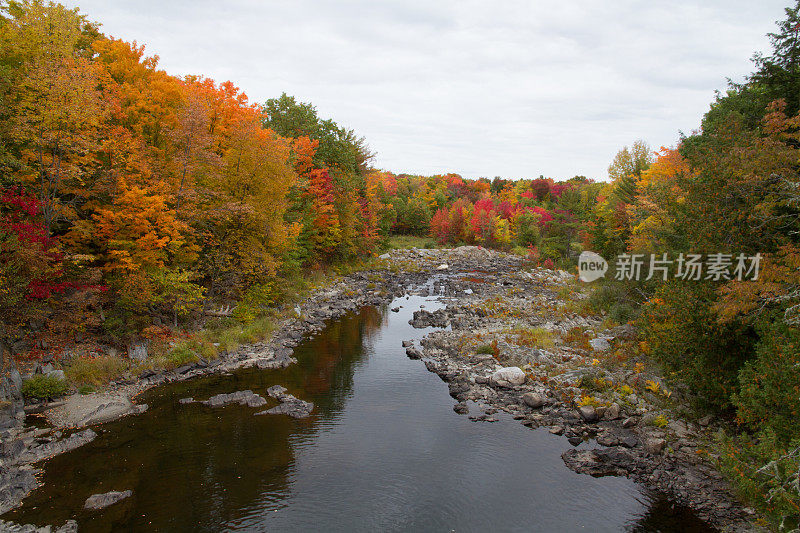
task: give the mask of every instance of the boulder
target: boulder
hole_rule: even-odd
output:
[[[211,397],[202,403],[211,407],[221,407],[233,403],[237,403],[251,407],[260,407],[266,404],[266,400],[259,395],[254,393],[250,390],[244,390],[226,394],[219,394]]]
[[[493,373],[490,378],[490,382],[492,385],[509,388],[515,386],[521,385],[525,383],[526,377],[525,373],[518,367],[504,367]]]
[[[454,411],[459,414],[467,414],[469,413],[469,409],[468,405],[464,402],[460,402],[456,404],[455,404],[453,408]]]
[[[31,463],[46,459],[59,454],[68,452],[86,444],[96,438],[97,434],[92,430],[88,428],[72,434],[68,437],[64,439],[49,441],[26,449],[18,456],[18,462],[22,463],[24,462]]]
[[[580,406],[578,410],[581,417],[584,421],[589,422],[594,422],[598,420],[598,415],[594,407],[590,405],[583,405],[585,406]]]
[[[589,343],[591,347],[594,351],[607,351],[611,349],[611,346],[607,338],[601,337],[600,338],[590,339]]]
[[[604,449],[582,450],[574,449],[566,451],[561,457],[567,467],[576,472],[590,475],[596,477],[609,476],[623,476],[636,469],[636,460],[632,453],[623,448],[614,447]]]
[[[131,343],[128,347],[128,354],[129,358],[135,361],[145,361],[148,357],[148,349],[146,341],[139,341]]]
[[[436,327],[443,328],[448,326],[449,320],[444,310],[439,310],[432,312],[422,309],[413,312],[413,317],[408,323],[415,328]]]
[[[523,403],[532,408],[539,408],[543,406],[545,402],[541,394],[533,392],[530,392],[523,394],[522,399]]]
[[[605,409],[604,418],[608,420],[617,420],[620,416],[620,406],[616,403],[614,403]]]
[[[314,407],[314,404],[310,402],[306,402],[291,395],[286,395],[292,397],[286,399],[276,406],[267,410],[256,413],[256,415],[277,414],[285,414],[297,418],[305,418],[309,416]]]
[[[56,369],[58,370],[52,370],[46,373],[45,375],[59,380],[62,381],[66,380],[66,377],[64,371],[60,369]]]
[[[661,438],[649,438],[645,441],[644,446],[645,450],[649,453],[655,455],[661,454],[665,447],[666,443],[665,439]]]
[[[279,414],[285,414],[297,418],[304,418],[309,416],[314,407],[313,403],[303,401],[288,393],[286,388],[279,385],[271,386],[267,391],[268,395],[276,399],[281,402],[278,406],[254,414],[256,415]]]
[[[407,356],[411,359],[415,359],[416,360],[421,359],[422,355],[422,354],[418,348],[412,346],[412,347],[407,348],[406,351]]]
[[[124,491],[113,491],[101,494],[95,494],[91,496],[85,501],[84,508],[91,510],[97,510],[105,508],[131,496],[133,491],[129,490],[126,490]]]

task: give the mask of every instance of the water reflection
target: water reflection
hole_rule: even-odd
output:
[[[613,478],[596,479],[571,473],[559,459],[567,443],[545,431],[531,431],[510,420],[494,424],[476,424],[454,413],[446,387],[419,362],[406,359],[399,341],[426,333],[407,326],[412,311],[424,302],[428,310],[439,304],[414,297],[398,301],[405,307],[397,314],[370,308],[333,323],[324,333],[300,346],[296,352],[299,363],[281,371],[248,370],[171,385],[152,391],[141,399],[152,407],[146,414],[105,425],[97,441],[47,463],[44,488],[34,493],[23,508],[8,514],[4,518],[33,523],[58,523],[76,517],[82,531],[151,530],[168,531],[273,530],[373,531],[377,530],[496,531],[707,531],[704,525],[684,510],[673,511],[664,499],[644,497],[630,481]],[[254,410],[238,405],[218,409],[178,404],[178,399],[189,395],[202,400],[216,393],[247,389],[263,394],[270,385],[284,384],[294,396],[316,403],[310,418],[298,421],[285,416],[253,416]],[[84,500],[93,493],[133,488],[134,496],[101,512],[89,513],[81,509]]]

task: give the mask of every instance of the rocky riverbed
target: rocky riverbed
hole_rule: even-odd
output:
[[[708,416],[699,423],[682,421],[671,410],[677,399],[670,397],[658,376],[623,356],[634,333],[629,326],[617,326],[599,317],[579,312],[583,296],[570,273],[527,267],[521,258],[474,247],[465,247],[449,250],[401,250],[380,256],[371,270],[356,273],[310,295],[277,327],[271,340],[239,348],[213,361],[204,360],[169,371],[148,372],[128,381],[116,382],[103,394],[70,396],[45,412],[50,428],[21,427],[3,430],[0,454],[0,513],[17,505],[37,484],[37,462],[90,441],[95,435],[90,426],[147,409],[135,401],[140,392],[161,384],[244,367],[278,368],[293,364],[293,348],[306,337],[322,330],[328,321],[365,306],[385,304],[406,294],[410,286],[421,293],[439,295],[447,307],[433,312],[422,309],[415,311],[412,326],[444,328],[426,336],[418,347],[408,342],[407,353],[447,382],[456,410],[479,422],[492,422],[500,409],[532,428],[542,427],[565,438],[564,464],[577,472],[598,476],[623,474],[696,510],[706,521],[725,530],[752,531],[752,514],[740,506],[702,445],[715,425]],[[288,394],[279,387],[268,393],[282,404],[263,413],[304,417],[314,406]]]

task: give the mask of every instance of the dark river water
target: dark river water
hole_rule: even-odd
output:
[[[420,362],[407,359],[400,341],[423,336],[427,330],[414,330],[407,322],[415,308],[437,308],[437,302],[414,296],[393,303],[404,306],[399,314],[369,307],[330,324],[326,331],[295,349],[299,363],[282,370],[246,370],[167,385],[146,393],[139,400],[150,405],[148,412],[94,428],[101,434],[93,443],[45,462],[44,487],[34,492],[22,507],[2,517],[22,523],[60,524],[71,517],[79,521],[79,531],[452,531],[655,532],[712,531],[688,511],[621,478],[592,478],[566,469],[559,455],[569,447],[566,439],[549,434],[545,429],[531,430],[506,417],[495,423],[473,422],[453,412],[447,386]],[[177,400],[188,395],[201,400],[218,393],[249,389],[266,397],[267,387],[280,383],[296,396],[316,404],[311,417],[299,421],[284,415],[252,416],[259,410],[237,405],[214,409],[199,404],[181,405]],[[82,511],[84,500],[93,493],[132,489],[133,496],[102,511]]]

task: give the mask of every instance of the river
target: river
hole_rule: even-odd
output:
[[[22,507],[2,517],[19,523],[60,524],[73,517],[82,532],[129,531],[588,531],[631,531],[636,532],[713,531],[687,510],[620,477],[592,478],[566,469],[559,455],[570,445],[545,429],[531,430],[503,415],[496,423],[470,421],[467,416],[455,414],[447,386],[421,363],[406,358],[401,340],[421,337],[427,332],[407,325],[412,312],[423,305],[430,310],[442,305],[432,297],[412,296],[398,299],[390,306],[403,305],[399,313],[369,307],[331,323],[323,333],[304,342],[294,351],[299,363],[282,370],[248,369],[166,385],[145,393],[139,400],[150,405],[148,412],[96,427],[100,436],[88,445],[45,462],[44,486],[30,494]],[[284,415],[252,416],[258,410],[238,405],[214,409],[198,403],[182,405],[177,400],[189,396],[203,400],[217,393],[248,389],[266,397],[266,388],[278,384],[316,406],[310,418],[297,420]],[[132,488],[133,496],[102,511],[83,511],[83,501],[92,494]]]

